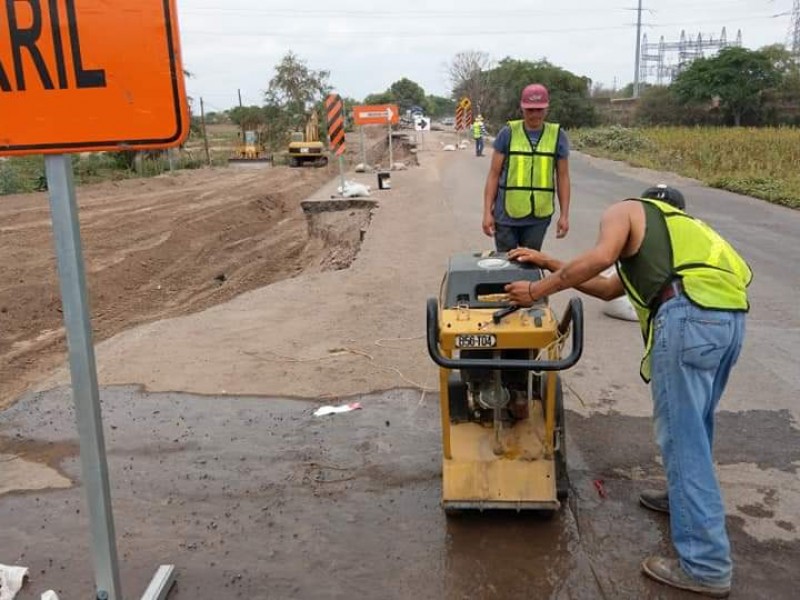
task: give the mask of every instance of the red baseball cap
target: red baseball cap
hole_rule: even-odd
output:
[[[546,87],[541,84],[531,84],[525,87],[521,95],[520,106],[524,109],[538,109],[547,108],[549,105],[549,93]]]

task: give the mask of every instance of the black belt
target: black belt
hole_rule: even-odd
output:
[[[667,301],[682,293],[683,291],[683,286],[680,279],[675,279],[665,286],[656,297],[653,303],[653,312],[657,311],[659,307]]]

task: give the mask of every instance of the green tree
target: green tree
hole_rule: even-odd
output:
[[[550,108],[548,120],[557,122],[567,128],[594,125],[597,121],[597,114],[589,96],[591,85],[589,78],[576,75],[545,60],[533,62],[506,58],[502,60],[488,74],[493,92],[482,109],[484,117],[497,127],[506,121],[521,118],[519,105],[520,93],[525,86],[533,82],[545,84],[550,93]]]
[[[375,94],[371,94],[365,97],[364,104],[369,105],[391,104],[395,102],[395,96],[389,91],[379,93]]]
[[[455,116],[456,102],[452,99],[434,95],[428,95],[426,99],[426,107],[429,115],[436,118],[447,116]]]
[[[635,122],[640,125],[650,126],[659,125],[689,125],[718,124],[718,115],[705,106],[689,105],[682,104],[671,87],[651,85],[642,92],[635,110]]]
[[[773,45],[761,48],[781,75],[781,82],[775,87],[764,92],[763,101],[763,123],[769,125],[800,125],[800,62],[796,61],[785,47],[781,45]]]
[[[266,116],[263,108],[258,106],[234,107],[229,112],[230,120],[244,130],[257,130],[266,124]]]
[[[415,105],[426,109],[426,95],[424,89],[418,84],[406,78],[402,78],[391,85],[388,91],[392,96],[402,112]]]
[[[756,51],[741,47],[729,47],[721,50],[716,56],[697,59],[678,75],[673,84],[674,92],[681,102],[688,104],[718,102],[720,107],[736,126],[740,126],[744,117],[750,115],[758,118],[761,111],[764,92],[781,83],[781,74],[768,53],[762,50]]]
[[[290,50],[275,67],[275,74],[269,83],[265,96],[265,105],[264,110],[271,127],[271,141],[280,145],[292,130],[304,128],[310,111],[315,110],[322,116],[320,111],[323,99],[330,92],[331,88],[328,82],[329,72],[322,70],[313,70],[301,59]],[[320,118],[320,122],[324,123],[324,118]]]

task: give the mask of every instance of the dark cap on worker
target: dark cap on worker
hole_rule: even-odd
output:
[[[522,109],[541,109],[549,107],[549,93],[547,88],[543,84],[534,83],[525,87],[521,94],[520,105]]]
[[[686,204],[683,194],[676,188],[664,184],[660,184],[649,188],[644,191],[641,196],[642,198],[659,200],[669,204],[672,206],[681,210],[685,210]]]

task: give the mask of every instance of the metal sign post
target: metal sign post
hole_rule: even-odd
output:
[[[392,123],[393,122],[389,121],[389,171],[391,171],[394,166],[394,156],[392,153]]]
[[[366,161],[365,138],[364,131],[363,126],[359,126],[360,141],[361,153],[361,160],[362,164],[366,167]]]
[[[69,357],[73,396],[80,447],[81,470],[88,503],[96,598],[122,600],[112,507],[81,239],[70,152],[163,149],[180,145],[188,134],[190,122],[183,78],[175,0],[83,0],[79,3],[67,2],[67,18],[59,18],[56,2],[50,2],[49,26],[44,26],[42,2],[29,2],[29,24],[21,27],[12,19],[0,20],[0,48],[19,49],[23,44],[35,61],[26,63],[16,60],[13,81],[0,66],[0,91],[3,113],[16,117],[4,121],[0,138],[0,155],[44,155]],[[164,599],[174,581],[174,566],[162,564],[145,593],[145,600]],[[130,49],[144,46],[151,49],[130,61]],[[52,73],[41,57],[52,50],[54,64]],[[13,17],[15,2],[6,2]],[[71,52],[63,52],[68,39]]]
[[[111,600],[122,600],[108,469],[103,429],[89,306],[71,159],[65,155],[50,155],[45,157],[45,162],[55,246],[68,348],[73,397],[79,439],[81,464],[89,511],[92,554],[95,575],[96,595]],[[174,565],[162,565],[142,600],[156,600],[165,598],[174,581]]]
[[[110,600],[121,600],[121,595],[115,534],[95,362],[79,226],[77,205],[75,197],[71,159],[64,155],[45,156],[45,163],[64,316],[69,352],[69,359],[77,426],[79,435],[81,464],[90,516],[92,553],[98,594],[106,591]]]
[[[344,158],[341,154],[338,158],[340,177],[342,196],[344,196],[346,190],[345,187],[346,182],[345,179],[345,173]]]

